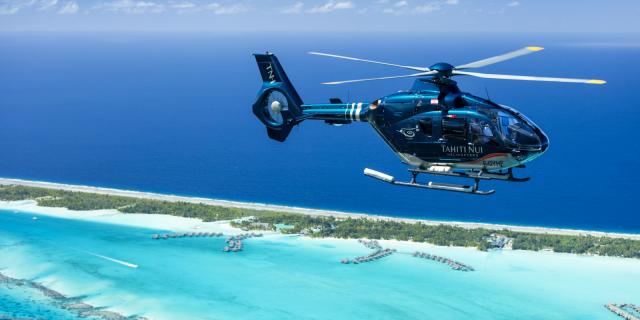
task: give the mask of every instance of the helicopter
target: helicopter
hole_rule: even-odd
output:
[[[537,125],[523,114],[514,109],[460,90],[453,76],[467,76],[491,79],[576,83],[602,85],[606,80],[542,77],[472,72],[468,70],[487,66],[543,50],[537,46],[529,46],[524,48],[496,56],[457,66],[444,62],[436,63],[429,67],[410,66],[319,52],[308,52],[313,55],[389,66],[414,71],[410,74],[351,80],[327,82],[322,84],[330,85],[403,78],[416,78],[411,89],[384,96],[369,103],[359,102],[344,103],[340,98],[330,98],[329,103],[305,104],[293,86],[276,56],[272,53],[254,54],[263,82],[252,108],[254,115],[265,125],[270,138],[280,142],[285,141],[293,127],[305,120],[321,120],[328,124],[338,126],[358,122],[368,122],[377,133],[409,169],[410,181],[398,181],[393,176],[368,168],[363,169],[365,175],[394,185],[482,195],[492,195],[496,190],[479,190],[480,180],[498,180],[510,182],[526,182],[530,177],[517,177],[513,175],[514,168],[524,168],[525,164],[541,156],[549,148],[549,138]],[[472,184],[456,184],[437,182],[422,183],[417,181],[419,174],[427,174],[471,179]]]

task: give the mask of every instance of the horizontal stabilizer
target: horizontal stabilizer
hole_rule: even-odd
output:
[[[289,134],[291,130],[292,127],[288,126],[286,126],[281,129],[275,129],[267,127],[267,131],[269,138],[280,142],[284,142]]]

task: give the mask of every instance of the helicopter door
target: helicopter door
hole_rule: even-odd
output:
[[[442,118],[442,139],[446,141],[447,144],[467,144],[467,134],[468,132],[467,119],[462,117],[458,117],[454,115],[449,115]]]

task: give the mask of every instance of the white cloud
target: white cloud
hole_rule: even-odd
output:
[[[518,1],[514,1],[509,3],[506,5],[509,7],[515,7],[520,5],[520,2]]]
[[[172,3],[171,2],[170,7],[180,9],[187,9],[196,7],[196,5],[194,3],[190,2],[182,2],[178,3]]]
[[[19,12],[21,9],[33,6],[36,2],[36,0],[5,0],[0,2],[0,15],[13,15]]]
[[[196,4],[195,4],[191,2],[181,2],[175,3],[177,2],[171,2],[168,6],[171,8],[182,10],[187,9],[191,9],[196,8]]]
[[[429,13],[440,10],[440,6],[434,3],[428,3],[428,4],[417,6],[413,9],[411,13],[414,14],[422,14]]]
[[[54,7],[58,4],[58,0],[41,0],[39,4],[38,10],[45,11],[43,10],[48,10]]]
[[[400,1],[394,4],[394,7],[404,7],[408,6],[408,2],[403,0],[401,1]]]
[[[170,2],[167,6],[168,9],[176,11],[179,14],[191,13],[201,11],[198,6],[198,5],[191,2]]]
[[[297,14],[301,13],[305,3],[299,2],[296,3],[290,6],[285,7],[280,10],[280,13],[287,14]]]
[[[437,11],[441,9],[441,4],[434,2],[430,2],[415,6],[410,6],[407,1],[400,1],[389,7],[381,9],[383,13],[397,15],[395,16],[407,15],[411,15],[426,14],[431,13]]]
[[[165,5],[149,1],[118,0],[117,1],[105,2],[94,7],[94,9],[107,11],[114,12],[120,12],[130,14],[155,13],[161,12],[165,10]]]
[[[327,13],[332,12],[338,10],[345,10],[354,8],[356,6],[350,1],[344,1],[336,2],[332,0],[329,0],[328,2],[322,5],[313,7],[309,12],[312,13]]]
[[[450,5],[455,5],[459,4],[459,0],[445,0],[445,4]]]
[[[77,13],[79,10],[79,5],[74,1],[69,1],[71,2],[66,2],[63,6],[58,12],[58,14],[69,15],[71,15]]]
[[[228,5],[224,5],[217,3],[210,3],[212,4],[205,5],[204,8],[205,11],[210,11],[217,15],[227,15],[236,14],[244,12],[251,10],[251,8],[245,5],[239,4]]]
[[[20,8],[16,6],[11,6],[3,5],[1,6],[0,7],[0,15],[12,15],[18,13],[18,12]]]
[[[28,9],[47,10],[52,8],[56,6],[59,0],[0,0],[0,15],[11,15],[16,14],[20,11],[24,9]]]

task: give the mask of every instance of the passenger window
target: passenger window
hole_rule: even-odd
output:
[[[469,129],[472,136],[472,142],[474,143],[483,144],[488,142],[492,140],[494,136],[493,131],[489,122],[480,119],[471,118],[469,121]]]
[[[427,118],[419,120],[419,126],[424,135],[431,136],[432,136],[432,126],[433,128],[432,119],[430,118]]]
[[[444,139],[454,139],[466,141],[467,137],[467,124],[465,118],[460,118],[456,117],[454,118],[450,117],[446,117],[442,119],[442,133]]]

